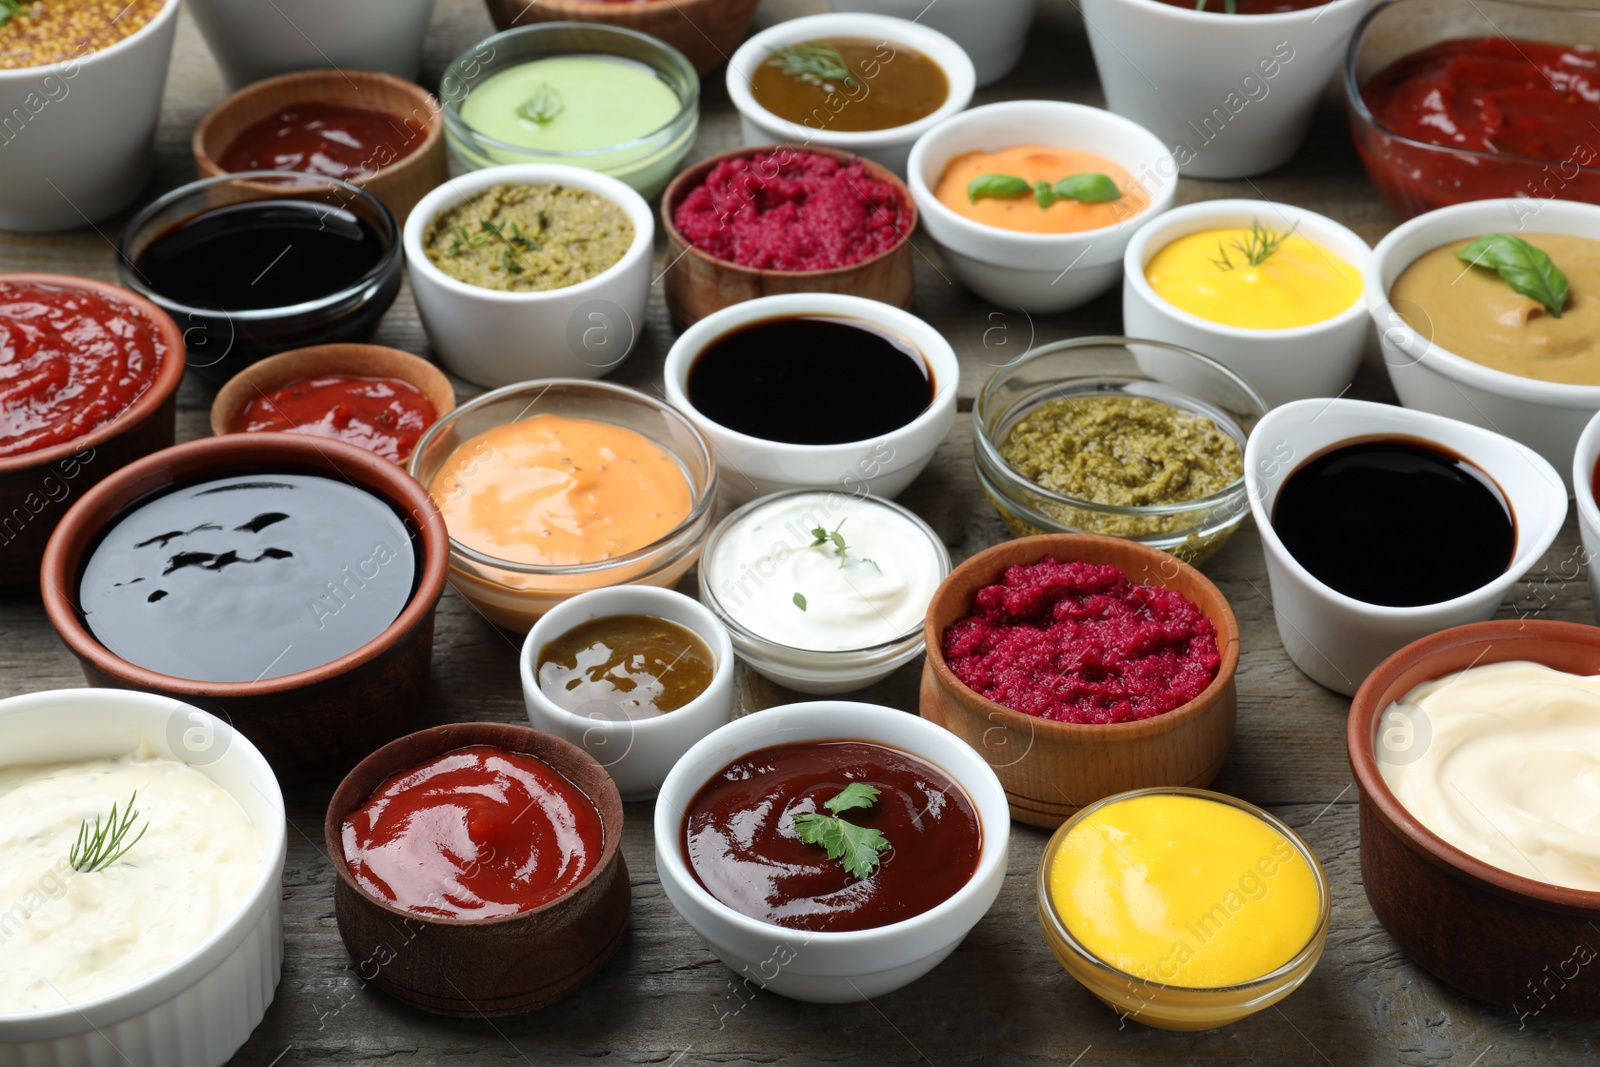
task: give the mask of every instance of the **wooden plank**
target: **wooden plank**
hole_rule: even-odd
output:
[[[1304,988],[1282,1005],[1218,1032],[1174,1035],[1120,1022],[1063,973],[1037,931],[1034,879],[1046,834],[1026,827],[1014,829],[1007,882],[996,905],[951,958],[923,981],[875,1003],[824,1008],[794,1003],[740,983],[677,916],[659,889],[650,832],[652,804],[629,804],[623,846],[633,877],[634,914],[626,944],[594,983],[556,1009],[507,1021],[449,1021],[418,1014],[361,985],[339,940],[332,912],[332,876],[319,831],[331,785],[295,790],[289,795],[290,844],[285,883],[286,958],[282,983],[266,1020],[233,1062],[244,1067],[314,1062],[440,1065],[466,1062],[670,1064],[772,1062],[875,1064],[1033,1063],[1435,1065],[1566,1063],[1594,1053],[1594,1028],[1531,1019],[1526,1026],[1446,990],[1408,961],[1377,924],[1361,891],[1354,791],[1344,749],[1346,700],[1309,682],[1287,662],[1277,637],[1258,537],[1248,524],[1206,568],[1232,602],[1243,634],[1238,737],[1217,788],[1266,805],[1303,833],[1323,860],[1334,885],[1333,925],[1325,958]],[[950,282],[929,242],[919,236],[917,312],[947,335],[962,359],[962,412],[990,372],[1035,344],[1120,330],[1120,296],[1115,292],[1071,314],[1032,317],[990,308]],[[1181,182],[1179,201],[1239,196],[1289,201],[1328,214],[1375,242],[1393,223],[1363,175],[1346,134],[1341,93],[1331,84],[1306,148],[1280,171],[1246,182]],[[439,609],[429,716],[433,722],[523,719],[516,669],[518,638],[495,629],[451,592]],[[944,537],[957,561],[1007,535],[972,477],[970,423],[964,414],[928,469],[901,498]],[[1046,0],[1023,65],[1002,84],[979,92],[978,102],[1031,96],[1102,103],[1080,19],[1071,0]],[[193,176],[187,139],[196,121],[224,95],[220,77],[190,19],[184,15],[160,125],[153,195]],[[32,598],[0,599],[0,696],[82,684],[82,676]],[[1571,519],[1553,547],[1500,610],[1503,617],[1595,618]],[[112,242],[123,220],[67,235],[0,236],[0,270],[51,270],[115,280]],[[449,60],[492,30],[475,0],[440,0],[428,41],[424,80],[434,85]],[[657,285],[638,350],[612,378],[660,393],[661,362],[673,335]],[[702,128],[691,158],[702,158],[738,144],[738,129],[718,73],[705,86]],[[402,291],[376,340],[423,354],[429,350],[408,291]],[[180,394],[180,440],[205,435],[210,391],[191,380]],[[918,666],[912,664],[859,698],[914,711]],[[797,696],[746,672],[739,686],[745,712],[791,701]],[[1373,346],[1351,395],[1384,401],[1393,397]],[[761,21],[824,8],[823,0],[766,0]],[[480,391],[458,382],[463,398]]]

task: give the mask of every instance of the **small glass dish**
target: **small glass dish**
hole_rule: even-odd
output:
[[[440,418],[417,444],[407,470],[428,488],[461,444],[486,431],[540,413],[605,422],[637,432],[674,457],[692,492],[691,510],[673,530],[655,542],[615,558],[568,566],[536,565],[498,559],[450,539],[449,583],[491,622],[525,635],[543,613],[573,595],[592,589],[627,584],[673,587],[696,561],[712,524],[718,480],[716,463],[704,439],[682,414],[662,401],[637,390],[605,382],[574,379],[547,379],[520,383],[490,392]]]
[[[1384,128],[1368,108],[1363,93],[1364,86],[1375,75],[1403,57],[1446,40],[1485,37],[1520,39],[1600,48],[1600,12],[1591,7],[1506,0],[1476,0],[1468,5],[1456,0],[1385,0],[1367,12],[1351,37],[1343,69],[1350,128],[1359,157],[1383,200],[1402,221],[1446,205],[1505,197],[1530,198],[1524,218],[1534,216],[1542,200],[1558,199],[1600,203],[1600,168],[1592,151],[1587,158],[1547,159],[1442,146],[1416,140]],[[1523,221],[1514,215],[1505,225]]]
[[[1061,825],[1045,847],[1036,878],[1038,917],[1048,946],[1070,975],[1120,1016],[1155,1028],[1186,1031],[1205,1030],[1232,1024],[1287,997],[1307,979],[1323,954],[1330,921],[1330,893],[1326,875],[1312,850],[1292,829],[1271,814],[1244,801],[1207,790],[1178,787],[1158,787],[1117,794],[1088,805]],[[1244,984],[1213,987],[1193,987],[1170,985],[1123,972],[1092,953],[1073,936],[1051,902],[1050,885],[1052,863],[1067,835],[1084,819],[1105,806],[1133,798],[1153,795],[1194,797],[1232,806],[1266,823],[1290,843],[1311,869],[1318,892],[1318,917],[1310,939],[1292,958],[1270,972]]]
[[[699,571],[699,598],[728,629],[735,653],[750,667],[776,683],[805,693],[827,695],[859,690],[880,681],[900,667],[919,657],[925,649],[925,613],[905,633],[875,645],[836,650],[818,650],[793,647],[758,634],[739,622],[715,589],[725,576],[717,573],[719,565],[716,551],[720,540],[755,510],[789,498],[813,495],[826,499],[852,499],[889,509],[910,523],[926,537],[939,570],[932,587],[936,589],[949,574],[952,566],[948,550],[936,532],[916,514],[892,501],[865,494],[850,494],[803,488],[776,493],[748,502],[718,523],[706,541]],[[806,547],[803,539],[793,543],[797,547]],[[768,578],[756,571],[758,582]]]
[[[403,262],[400,228],[390,210],[372,193],[348,182],[327,176],[281,171],[248,171],[195,181],[165,194],[134,215],[121,232],[116,248],[120,284],[156,304],[176,321],[184,333],[188,368],[218,387],[245,366],[279,352],[316,345],[369,340],[399,291]],[[288,306],[245,310],[187,305],[149,287],[136,264],[148,246],[194,216],[220,208],[263,201],[301,201],[326,205],[330,217],[353,217],[374,231],[382,249],[379,260],[358,279],[319,298]]]
[[[695,140],[698,125],[700,85],[698,74],[683,54],[669,44],[633,30],[596,23],[556,22],[517,27],[491,36],[457,57],[445,71],[440,86],[447,142],[454,156],[470,170],[515,163],[563,164],[598,171],[621,180],[650,200],[662,191]],[[542,151],[495,139],[468,125],[461,109],[474,89],[496,73],[538,59],[582,55],[612,57],[649,67],[680,99],[680,109],[669,122],[649,134],[610,146],[580,151]]]
[[[1250,431],[1267,410],[1267,404],[1247,382],[1211,358],[1173,345],[1118,337],[1090,337],[1044,346],[997,370],[984,385],[974,404],[974,460],[979,484],[1015,536],[1044,533],[1081,532],[1120,537],[1166,551],[1194,565],[1202,562],[1220,549],[1249,512],[1242,466],[1243,449]],[[1066,396],[1109,394],[1146,397],[1207,418],[1239,444],[1241,475],[1224,490],[1197,499],[1171,504],[1128,506],[1101,504],[1056,493],[1027,479],[1008,464],[998,451],[1018,420],[1042,402]]]

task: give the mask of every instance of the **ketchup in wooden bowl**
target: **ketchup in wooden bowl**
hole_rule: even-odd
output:
[[[595,805],[577,786],[539,758],[491,746],[474,745],[447,752],[389,778],[343,822],[343,850],[353,878],[370,894],[406,911],[434,917],[477,919],[514,915],[537,908],[573,890],[595,868],[604,848],[602,819]]]
[[[701,788],[689,806],[683,823],[682,848],[695,879],[718,900],[744,915],[781,926],[816,931],[856,931],[890,925],[926,912],[956,894],[974,876],[983,844],[977,809],[962,787],[936,766],[905,751],[876,743],[842,740],[784,745],[755,751],[728,765]]]
[[[396,378],[327,374],[293,380],[250,401],[229,427],[229,432],[290,432],[341,439],[397,463],[408,459],[420,436],[437,420],[437,412],[430,398],[413,384]]]

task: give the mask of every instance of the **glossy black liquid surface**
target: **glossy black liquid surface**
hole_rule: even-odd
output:
[[[713,342],[695,360],[688,375],[687,392],[691,404],[708,418],[725,427],[756,438],[790,444],[822,445],[871,440],[903,427],[921,415],[931,404],[936,387],[924,358],[908,341],[857,319],[799,316],[764,320],[747,325]]]
[[[377,265],[386,250],[378,232],[353,213],[326,204],[288,200],[239,203],[199,213],[154,238],[139,255],[135,267],[150,288],[172,302],[198,307],[236,311],[281,308],[322,299],[354,284]]]
[[[1417,439],[1396,437],[1361,440],[1316,455],[1291,473],[1280,490],[1271,516],[1274,531],[1296,560],[1323,583],[1356,600],[1383,606],[1402,607],[1439,603],[1472,592],[1503,574],[1513,558],[1516,541],[1514,518],[1500,489],[1480,470],[1460,457]]]
[[[363,646],[392,624],[413,594],[416,564],[410,532],[385,502],[343,481],[303,474],[233,476],[180,489],[142,503],[116,520],[88,557],[78,589],[85,624],[104,646],[130,663],[171,676],[201,681],[244,682],[287,675],[326,664]]]

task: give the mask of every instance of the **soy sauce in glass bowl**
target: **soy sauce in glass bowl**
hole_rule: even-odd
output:
[[[367,341],[398,292],[403,258],[398,225],[389,209],[369,192],[330,176],[259,170],[189,183],[155,201],[129,221],[118,242],[118,271],[122,283],[171,314],[184,332],[189,368],[218,385],[243,366],[280,351],[317,344]]]

